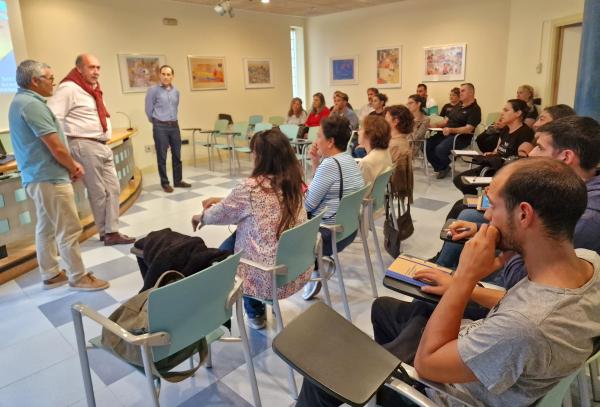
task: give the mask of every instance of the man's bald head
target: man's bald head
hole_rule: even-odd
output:
[[[77,56],[75,63],[77,69],[82,75],[85,81],[93,86],[97,85],[100,72],[100,64],[98,58],[91,54],[84,53]]]

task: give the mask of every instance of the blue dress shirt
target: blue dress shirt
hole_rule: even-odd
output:
[[[161,121],[177,121],[179,99],[179,92],[175,87],[171,86],[167,88],[161,85],[156,85],[148,89],[145,100],[145,112],[149,121],[151,122],[155,119]]]

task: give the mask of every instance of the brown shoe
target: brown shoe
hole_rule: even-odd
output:
[[[44,280],[42,286],[44,290],[46,290],[58,287],[63,285],[67,283],[68,282],[68,278],[65,271],[61,270],[57,275],[50,279],[46,280]]]
[[[87,273],[80,279],[75,283],[69,282],[69,286],[72,290],[81,291],[93,291],[104,290],[110,286],[110,282],[95,277],[92,273]]]
[[[175,183],[175,187],[182,188],[190,188],[192,184],[182,181]]]
[[[171,188],[171,186],[167,184],[168,185],[162,185],[162,188],[164,192],[168,193],[172,193],[174,190],[172,186]]]
[[[136,240],[135,238],[116,232],[114,233],[106,233],[104,236],[104,244],[105,246],[109,246],[121,244],[131,244],[135,242]]]

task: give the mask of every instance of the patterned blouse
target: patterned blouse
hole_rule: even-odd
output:
[[[277,246],[277,231],[281,216],[280,197],[269,190],[271,184],[269,178],[248,178],[233,189],[227,197],[217,204],[204,211],[203,218],[203,224],[224,225],[237,224],[235,252],[243,250],[243,257],[268,266],[275,265]],[[272,299],[272,279],[271,274],[245,264],[240,264],[238,268],[238,275],[244,279],[243,290],[245,295],[263,299]],[[295,280],[278,289],[277,295],[279,299],[287,298],[301,289],[309,279],[312,270],[312,266]],[[307,219],[306,212],[301,208],[298,218],[298,224],[304,223]]]

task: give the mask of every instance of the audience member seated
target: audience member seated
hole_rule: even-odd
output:
[[[371,87],[367,89],[367,91],[368,103],[361,107],[358,112],[358,116],[359,122],[362,122],[365,117],[371,113],[374,109],[372,105],[372,100],[373,96],[379,93],[379,89],[372,87]]]
[[[438,107],[437,103],[433,97],[428,97],[428,89],[426,84],[420,83],[417,87],[416,93],[423,98],[427,102],[423,105],[425,112],[425,114],[429,116],[430,115],[438,114]]]
[[[330,109],[330,111],[333,111],[335,107],[335,100],[336,96],[341,95],[345,95],[345,93],[338,90],[335,90],[332,96],[333,103]],[[352,106],[348,101],[347,106],[348,108],[352,110],[353,110],[353,108]]]
[[[305,123],[305,127],[315,127],[320,126],[321,121],[325,118],[329,116],[330,111],[325,104],[325,99],[322,93],[318,92],[313,95],[313,103],[309,113],[309,115]]]
[[[600,314],[596,311],[600,305],[600,258],[597,253],[586,250],[574,250],[572,239],[576,223],[586,208],[586,196],[584,182],[565,164],[547,157],[514,161],[497,174],[489,188],[489,194],[493,205],[485,214],[491,225],[484,225],[466,246],[456,273],[442,285],[425,287],[422,291],[444,293],[431,316],[421,302],[407,302],[385,297],[376,299],[371,310],[375,340],[406,363],[413,363],[420,378],[451,385],[467,397],[468,404],[492,406],[531,406],[559,382],[582,366],[593,351],[595,339],[600,335]],[[498,268],[502,258],[496,256],[496,249],[517,252],[527,265],[527,276],[506,292],[482,292],[477,283]],[[296,407],[317,406],[338,406],[342,403],[305,379]],[[490,310],[485,318],[474,322],[462,317],[469,300],[478,300]],[[382,406],[410,405],[398,395],[383,388],[379,391],[377,403]],[[438,276],[426,271],[419,271],[414,275],[420,279],[434,280]],[[440,395],[439,405],[456,405],[449,399]]]
[[[532,127],[538,117],[538,113],[537,108],[534,103],[534,90],[532,86],[528,85],[520,85],[517,90],[517,98],[527,103],[528,109],[524,122],[527,126]]]
[[[388,100],[388,99],[387,95],[381,93],[375,94],[372,99],[372,105],[374,110],[368,114],[373,115],[384,116],[385,114],[385,107]]]
[[[454,138],[457,137],[456,142],[456,149],[463,149],[469,145],[475,128],[481,121],[481,110],[475,98],[475,87],[470,83],[465,83],[460,86],[460,93],[461,107],[451,111],[448,118],[438,125],[443,128],[441,132],[437,132],[427,140],[427,158],[437,175],[438,180],[446,177],[450,170],[450,152],[453,148]]]
[[[310,217],[326,210],[323,220],[324,224],[333,224],[340,201],[342,197],[358,190],[364,186],[364,182],[357,164],[350,154],[345,153],[351,134],[349,122],[345,117],[337,116],[332,116],[323,120],[315,142],[311,147],[309,154],[311,159],[314,176],[306,194],[304,205]],[[323,238],[323,255],[328,256],[332,255],[331,234],[329,229],[321,228],[320,232]],[[321,287],[321,282],[311,282],[305,285],[303,296],[304,300],[309,300],[317,294]],[[355,233],[337,243],[338,252],[350,244],[357,237]],[[319,277],[319,272],[316,268],[313,277]]]
[[[538,117],[538,118],[533,125],[533,129],[537,131],[539,128],[545,124],[563,117],[573,116],[577,114],[572,107],[564,104],[559,104],[547,107],[546,107]]]
[[[392,161],[396,166],[401,156],[411,156],[411,148],[409,138],[411,135],[415,124],[413,115],[405,105],[394,105],[387,108],[386,109],[385,119],[390,127],[390,135],[389,150]]]
[[[441,113],[440,111],[440,116],[444,117],[448,117],[449,113],[455,108],[459,107],[460,105],[460,88],[456,87],[455,87],[451,89],[449,96],[449,103],[446,103],[442,108]]]
[[[302,172],[294,151],[285,135],[278,128],[256,133],[249,143],[254,156],[254,167],[251,176],[235,187],[226,198],[210,198],[203,201],[204,212],[191,218],[194,229],[199,225],[238,225],[235,233],[223,242],[219,249],[234,252],[243,251],[244,258],[268,265],[275,265],[277,243],[282,232],[306,221],[307,215],[303,208]],[[245,264],[239,264],[238,275],[243,278],[244,306],[251,328],[262,329],[266,326],[265,304],[254,298],[267,299],[272,298],[272,278],[270,274]],[[310,277],[311,268],[295,280],[278,289],[277,298],[286,298],[300,290]]]
[[[335,93],[334,100],[334,105],[330,113],[332,115],[344,117],[348,120],[350,128],[357,131],[359,123],[358,118],[355,113],[349,105],[349,98],[347,94],[339,91]]]
[[[430,126],[430,118],[425,113],[425,99],[417,94],[413,94],[408,97],[406,106],[414,118],[414,122],[413,129],[409,137],[409,140],[412,146],[412,150],[413,156],[417,156],[418,152],[423,150],[423,142],[427,131]]]
[[[490,176],[498,169],[502,166],[505,161],[518,157],[527,157],[529,153],[533,148],[534,131],[523,123],[524,118],[528,110],[526,103],[518,99],[509,99],[505,105],[498,121],[502,127],[500,131],[496,147],[493,152],[484,153],[484,157],[477,157],[476,163],[480,165],[456,175],[453,181],[455,186],[464,194],[477,194],[477,188],[471,185],[465,184],[462,179],[463,176],[479,176],[484,168],[489,168],[485,175]]]
[[[530,157],[541,156],[550,157],[564,162],[574,170],[586,184],[588,197],[586,211],[576,224],[574,236],[574,244],[576,248],[583,248],[596,251],[600,254],[600,174],[597,169],[600,162],[600,125],[595,120],[585,117],[572,116],[550,122],[539,128],[536,134],[537,145],[530,153]],[[470,237],[475,233],[478,225],[485,222],[483,213],[474,209],[464,209],[455,217],[459,220],[452,225],[453,229],[464,227],[469,229],[462,233],[453,235],[453,240],[458,240]],[[453,268],[457,266],[460,254],[463,248],[462,244],[445,242],[435,260],[441,266]]]
[[[303,101],[299,98],[296,97],[292,99],[285,123],[290,124],[302,125],[306,122],[307,118],[307,112],[303,109],[302,102]]]
[[[376,115],[369,115],[364,119],[363,124],[358,133],[358,138],[359,144],[365,148],[367,154],[358,164],[362,174],[365,184],[373,184],[377,176],[392,166],[392,160],[388,148],[390,141],[390,127],[387,121],[383,117]]]

